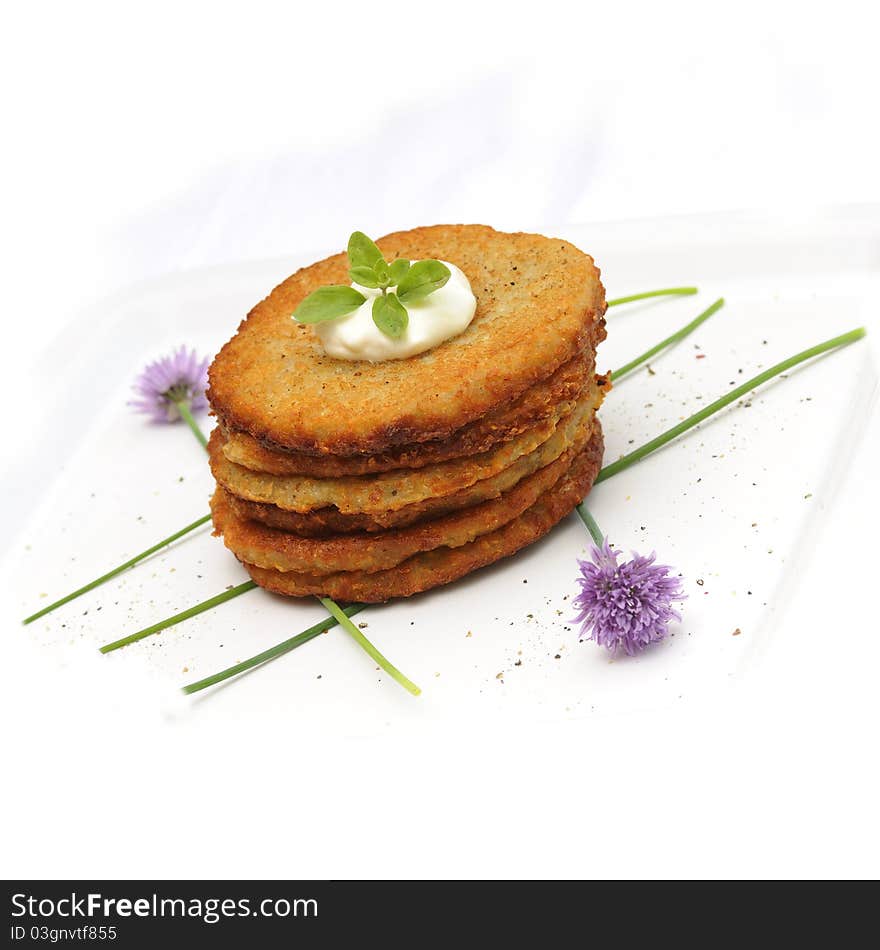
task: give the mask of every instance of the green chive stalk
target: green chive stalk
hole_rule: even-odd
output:
[[[583,502],[577,506],[577,511],[588,530],[593,540],[597,547],[601,547],[604,541],[604,537],[597,523],[588,510]]]
[[[857,328],[804,350],[774,365],[748,380],[694,414],[615,462],[611,463],[600,470],[595,483],[598,483],[624,470],[700,423],[764,383],[806,361],[830,351],[852,343],[866,335],[866,328]]]
[[[126,570],[190,532],[209,521],[211,517],[209,514],[200,518],[130,559],[103,575],[47,606],[23,620],[23,624],[27,625],[65,604],[92,590]]]
[[[620,368],[612,372],[612,383],[619,381],[622,377],[661,351],[685,338],[694,331],[714,314],[724,306],[724,298],[720,298],[693,320],[643,353]]]
[[[352,622],[332,599],[324,597],[317,597],[332,616],[336,618],[342,627],[375,662],[396,681],[414,696],[420,695],[421,689],[410,680],[383,656]]]
[[[159,622],[127,636],[100,647],[100,652],[104,654],[114,651],[167,629],[251,590],[257,586],[253,581],[249,580]]]
[[[192,414],[188,404],[185,400],[173,400],[174,404],[178,411],[181,417],[187,424],[203,448],[207,448],[208,440],[196,421]]]
[[[236,664],[222,671],[183,687],[182,691],[186,694],[193,694],[276,658],[300,646],[337,625],[339,621],[332,614],[301,633],[278,644],[246,660]],[[354,603],[341,609],[349,618],[364,609],[366,605]]]
[[[675,287],[638,293],[606,301],[607,307],[611,307],[628,303],[656,297],[680,295],[681,296],[693,295],[699,292],[697,287]]]

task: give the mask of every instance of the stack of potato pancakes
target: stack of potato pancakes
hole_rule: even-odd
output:
[[[291,596],[319,594],[345,601],[374,602],[406,596],[449,582],[511,554],[545,534],[587,494],[600,468],[604,442],[596,413],[609,383],[595,372],[595,347],[604,337],[605,293],[592,259],[567,242],[531,234],[508,234],[477,225],[428,227],[392,234],[376,242],[387,259],[438,259],[456,264],[466,274],[478,303],[475,316],[467,331],[418,356],[375,363],[328,358],[313,328],[291,318],[302,299],[321,286],[348,283],[348,258],[341,253],[296,272],[256,306],[210,367],[208,400],[219,422],[209,441],[210,464],[218,487],[211,503],[215,529],[260,587]]]

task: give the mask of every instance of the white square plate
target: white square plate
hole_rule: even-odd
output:
[[[416,700],[384,676],[339,629],[224,686],[184,699],[177,688],[267,648],[319,620],[321,607],[255,591],[122,651],[100,657],[96,648],[245,580],[244,570],[205,527],[106,585],[24,629],[13,622],[205,513],[212,482],[203,453],[185,426],[152,426],[126,408],[130,382],[145,362],[183,342],[211,354],[231,335],[250,306],[312,255],[296,254],[286,259],[179,275],[141,286],[99,306],[91,318],[69,329],[45,360],[44,401],[34,410],[33,443],[13,457],[0,482],[11,543],[2,570],[7,629],[21,651],[14,675],[22,690],[63,679],[78,682],[83,703],[118,711],[127,708],[199,729],[242,720],[285,731],[292,721],[313,735],[387,732],[388,728],[550,721],[653,709],[711,693],[769,662],[784,613],[804,592],[797,584],[804,556],[835,557],[821,546],[824,516],[870,419],[877,374],[871,339],[804,366],[760,390],[641,463],[595,488],[589,507],[616,545],[656,553],[683,574],[688,598],[670,639],[639,657],[613,660],[591,643],[580,643],[569,621],[577,568],[590,540],[576,514],[524,552],[461,582],[405,601],[369,608],[356,618],[381,650],[424,689]],[[689,338],[619,383],[602,407],[607,461],[624,454],[763,368],[805,347],[857,326],[878,327],[880,215],[872,208],[784,219],[740,214],[549,229],[594,254],[610,297],[662,286],[696,283],[701,294],[613,308],[598,362],[603,370],[620,366],[724,295],[726,306]],[[872,571],[864,562],[854,567],[853,584],[870,584]]]

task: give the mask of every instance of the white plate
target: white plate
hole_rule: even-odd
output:
[[[577,567],[590,541],[577,516],[568,517],[548,538],[500,564],[426,595],[364,611],[357,619],[380,649],[424,689],[415,700],[387,678],[338,630],[221,687],[184,700],[176,688],[252,655],[305,628],[323,616],[320,607],[254,591],[168,631],[105,657],[96,648],[245,580],[244,570],[205,528],[128,573],[26,628],[9,628],[32,646],[18,675],[35,684],[54,672],[75,677],[97,707],[120,708],[124,699],[190,724],[295,722],[310,733],[381,733],[390,727],[574,719],[605,712],[649,710],[710,693],[764,665],[797,586],[802,557],[817,546],[822,518],[869,418],[877,365],[869,340],[792,372],[594,491],[589,507],[617,546],[651,551],[683,573],[689,598],[672,638],[638,658],[613,661],[591,643],[580,643],[569,622]],[[215,353],[250,307],[310,255],[298,254],[282,260],[179,275],[141,286],[104,304],[60,339],[46,361],[43,405],[34,413],[34,447],[13,459],[0,481],[12,543],[2,571],[8,620],[20,618],[205,513],[212,483],[203,452],[184,426],[152,426],[125,407],[131,381],[145,362],[182,342]],[[611,309],[598,365],[612,369],[682,325],[723,294],[727,305],[693,336],[620,383],[602,408],[608,459],[614,459],[782,357],[860,324],[876,327],[880,215],[871,208],[784,220],[744,215],[551,229],[595,255],[610,297],[660,286],[696,283],[700,296],[649,302]]]

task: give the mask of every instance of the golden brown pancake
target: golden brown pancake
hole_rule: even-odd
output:
[[[457,547],[440,547],[412,556],[389,569],[370,572],[361,570],[337,572],[324,575],[295,572],[283,572],[249,564],[244,565],[255,582],[266,589],[290,596],[325,595],[344,601],[370,603],[408,596],[451,582],[471,572],[512,554],[544,535],[588,493],[599,470],[603,451],[601,430],[598,426],[586,449],[579,454],[565,473],[530,507],[503,526]],[[223,513],[216,513],[222,530]]]
[[[457,431],[514,400],[586,349],[590,353],[604,336],[605,293],[592,259],[567,242],[528,233],[506,234],[481,225],[440,225],[391,234],[377,242],[387,258],[452,260],[467,275],[477,300],[476,316],[467,330],[428,352],[407,359],[378,362],[336,360],[325,355],[313,328],[295,322],[290,316],[305,297],[320,286],[349,282],[347,256],[341,253],[296,272],[255,307],[210,366],[208,400],[225,427],[296,452],[313,455],[381,454],[401,445],[449,439]]]
[[[487,451],[501,442],[506,442],[549,419],[558,420],[573,410],[576,402],[593,380],[607,392],[611,389],[610,377],[594,377],[595,357],[581,353],[554,373],[550,378],[534,386],[510,404],[461,429],[444,442],[424,442],[400,446],[378,455],[305,455],[260,442],[251,435],[226,428],[221,422],[221,430],[225,439],[222,452],[230,461],[256,472],[265,472],[272,475],[308,475],[314,478],[336,478],[349,475],[373,475],[398,469],[413,469]]]
[[[337,456],[330,455],[319,457],[282,450],[276,446],[265,445],[246,433],[223,428],[224,439],[223,452],[229,461],[255,471],[279,475],[305,475],[321,478],[373,474],[398,469],[416,469],[457,457],[485,452],[498,443],[511,440],[527,430],[551,418],[557,420],[572,411],[576,401],[593,379],[595,360],[592,354],[581,353],[556,371],[549,379],[537,384],[517,399],[458,431],[449,440],[401,446],[379,455]],[[596,382],[606,390],[610,389],[610,380],[601,376]]]
[[[343,571],[362,571],[370,573],[390,568],[415,554],[441,547],[458,547],[499,528],[521,514],[549,490],[568,469],[577,453],[571,448],[556,460],[518,483],[514,488],[495,499],[428,521],[421,521],[407,528],[386,530],[380,533],[336,535],[320,539],[303,537],[237,516],[231,496],[218,486],[211,503],[215,531],[223,535],[224,542],[239,560],[261,567],[281,571],[297,571],[323,575]]]
[[[226,492],[230,505],[238,517],[252,520],[306,537],[321,538],[336,534],[383,531],[392,526],[403,526],[419,519],[419,512],[410,516],[407,508],[397,512],[395,518],[387,524],[382,524],[367,515],[344,515],[334,508],[329,507],[302,514],[283,510],[273,505],[248,501]]]
[[[549,421],[486,453],[454,459],[413,471],[397,470],[376,475],[318,479],[305,476],[277,476],[251,471],[228,461],[222,451],[222,434],[215,429],[209,444],[210,465],[216,481],[228,491],[241,498],[301,513],[332,506],[345,514],[366,514],[378,521],[389,512],[463,492],[478,484],[500,479],[504,486],[501,491],[513,486],[518,480],[557,458],[590,426],[596,402],[601,400],[601,390],[595,387],[577,405],[574,411],[554,425]]]
[[[274,505],[250,501],[228,493],[229,503],[238,516],[303,536],[320,538],[335,534],[345,534],[357,532],[376,533],[395,527],[405,527],[420,521],[439,517],[496,498],[534,470],[521,459],[517,464],[494,478],[481,481],[467,489],[441,498],[433,498],[393,511],[386,511],[373,516],[365,514],[344,514],[334,507],[327,507],[304,513],[284,510]],[[584,448],[592,432],[595,418],[577,434],[569,452],[575,455]]]

